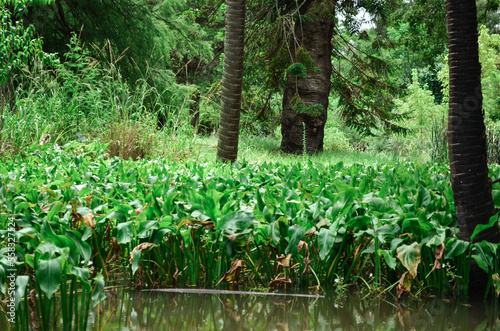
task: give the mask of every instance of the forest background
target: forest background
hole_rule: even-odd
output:
[[[120,155],[126,159],[161,156],[176,160],[191,158],[206,161],[215,159],[216,139],[221,103],[222,62],[224,43],[224,1],[120,1],[87,1],[84,6],[78,1],[17,1],[2,8],[1,63],[0,80],[2,84],[0,154],[17,155],[31,145],[49,141],[61,145],[74,141],[85,143],[98,141],[110,156]],[[333,74],[324,141],[324,152],[319,159],[364,159],[363,152],[383,158],[425,161],[446,161],[447,91],[447,43],[445,5],[443,1],[343,1],[337,4],[332,52]],[[282,102],[287,75],[296,75],[290,51],[294,21],[300,4],[295,1],[260,1],[248,1],[242,106],[241,157],[250,160],[287,159],[280,150]],[[480,56],[490,162],[498,162],[500,155],[500,35],[498,1],[478,1]]]

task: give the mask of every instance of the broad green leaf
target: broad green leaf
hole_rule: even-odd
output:
[[[74,267],[74,265],[71,269],[70,273],[80,279],[80,284],[84,287],[86,291],[91,291],[91,286],[88,280],[89,280],[89,270],[86,268]]]
[[[38,261],[35,272],[36,278],[39,285],[42,290],[47,296],[50,299],[55,292],[57,291],[62,280],[63,256],[59,256],[56,258],[48,258],[48,253],[43,254]]]
[[[252,225],[255,219],[255,215],[251,213],[236,211],[224,216],[224,217],[217,222],[216,228],[220,231],[226,230],[241,231],[246,229]]]
[[[92,307],[96,306],[101,302],[106,299],[106,297],[104,289],[105,285],[105,281],[103,276],[100,272],[94,279],[95,287],[92,294]]]
[[[474,244],[475,250],[475,254],[471,256],[477,263],[479,267],[489,274],[490,271],[493,267],[494,260],[493,259],[493,254],[490,249],[487,242],[486,241],[482,241],[482,242]]]
[[[270,224],[268,229],[269,235],[271,238],[271,244],[272,246],[276,246],[279,243],[280,239],[280,228],[279,221],[275,221],[271,223]]]
[[[336,233],[334,233],[330,230],[324,227],[319,230],[317,241],[318,243],[318,247],[320,250],[319,255],[321,260],[325,260],[328,255],[330,252],[335,242],[335,239]]]
[[[133,252],[132,267],[131,265],[132,271],[132,275],[136,275],[135,274],[139,266],[140,261],[142,252],[142,250],[138,249],[140,250],[134,250]]]
[[[488,224],[481,224],[477,225],[470,239],[471,242],[474,242],[474,238],[480,233],[485,230],[490,228],[496,224],[499,220],[500,216],[500,213],[497,213],[497,214],[491,217]]]
[[[288,231],[289,243],[285,251],[285,255],[292,254],[293,256],[297,256],[298,254],[298,248],[299,242],[303,240],[304,238],[305,233],[305,229],[301,226],[297,224],[294,225],[288,228]]]
[[[121,223],[117,224],[117,240],[119,244],[126,244],[132,241],[133,237],[132,222],[124,222],[126,223]]]
[[[393,270],[395,270],[396,266],[396,259],[392,254],[390,250],[378,250],[378,252],[384,259],[389,267]]]
[[[420,187],[418,190],[418,192],[416,202],[416,207],[419,208],[426,208],[429,203],[430,203],[431,199],[431,195],[429,191],[429,190],[424,187]]]
[[[15,282],[15,308],[17,309],[20,303],[24,298],[26,291],[27,285],[29,280],[29,276],[25,275],[20,275],[16,277]]]
[[[47,215],[46,219],[48,223],[49,222],[52,221],[52,220],[57,213],[62,209],[63,205],[63,203],[61,202],[57,202],[57,203],[53,205],[51,209]]]
[[[456,257],[461,255],[466,252],[470,244],[469,242],[461,240],[456,238],[452,238],[446,243],[445,250],[444,258],[447,259],[453,259]]]
[[[400,261],[412,276],[414,278],[416,278],[418,265],[419,265],[421,261],[421,257],[420,250],[418,243],[414,242],[413,244],[409,245],[402,245],[397,248],[397,256]]]
[[[90,259],[92,255],[92,249],[88,243],[82,240],[82,236],[79,232],[71,230],[70,230],[68,231],[67,232],[67,236],[73,239],[75,244],[78,248],[79,252],[83,257],[84,258],[84,262],[87,263]]]
[[[337,218],[342,218],[340,217],[345,216],[352,206],[352,203],[356,195],[356,191],[352,188],[344,190],[338,193],[335,199],[332,209],[331,216],[334,221]]]

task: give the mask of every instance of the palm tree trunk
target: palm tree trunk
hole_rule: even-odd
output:
[[[242,79],[243,72],[244,40],[245,34],[244,30],[245,22],[245,14],[246,0],[226,0],[226,13],[223,72],[222,103],[218,136],[217,160],[234,162],[237,158],[238,148],[239,130],[241,103]]]
[[[460,231],[460,237],[464,240],[470,241],[471,235],[478,224],[487,224],[495,212],[492,196],[492,184],[488,175],[486,138],[482,103],[481,80],[481,67],[479,61],[476,5],[475,0],[447,0],[447,7],[449,46],[450,89],[448,138],[450,162],[451,182],[453,190],[457,219]],[[470,290],[476,290],[485,287],[487,280],[484,273],[474,262],[471,268],[471,279]],[[496,226],[483,232],[477,236],[475,241],[487,240],[493,242],[500,242],[500,228]]]

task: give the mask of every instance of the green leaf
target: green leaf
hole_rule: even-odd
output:
[[[255,219],[255,215],[247,212],[236,211],[226,215],[222,218],[217,223],[216,227],[219,232],[226,230],[241,231],[246,229],[250,227]]]
[[[93,304],[92,307],[94,307],[104,300],[106,299],[105,290],[104,292],[105,285],[105,281],[103,276],[100,272],[94,279],[95,286],[94,290],[92,294],[92,300]]]
[[[49,222],[52,221],[52,220],[57,213],[62,209],[63,205],[63,203],[61,202],[57,202],[57,203],[53,205],[51,209],[47,215],[46,219],[48,223]]]
[[[301,226],[297,224],[294,225],[288,228],[288,237],[290,238],[289,243],[285,251],[285,255],[287,255],[291,253],[294,257],[298,255],[298,245],[300,241],[304,239],[305,231],[305,229]]]
[[[474,242],[474,238],[480,233],[483,231],[492,227],[498,222],[500,215],[500,213],[497,213],[497,214],[491,217],[488,224],[481,224],[477,225],[470,239],[471,242]]]
[[[421,256],[420,249],[418,243],[414,242],[413,244],[409,245],[402,245],[397,248],[397,257],[412,276],[414,278],[416,278],[418,265],[420,264],[421,260]]]
[[[378,252],[382,257],[383,255],[384,259],[389,267],[393,270],[395,270],[396,266],[396,259],[392,254],[390,250],[378,250]]]
[[[447,242],[445,248],[445,252],[444,259],[453,259],[456,257],[461,255],[466,252],[470,244],[469,242],[461,240],[456,238],[453,238]]]
[[[20,303],[24,298],[26,291],[27,285],[29,280],[29,276],[25,275],[20,275],[16,277],[15,294],[15,308],[17,309]]]
[[[117,240],[119,244],[126,244],[132,241],[133,237],[132,224],[132,222],[127,222],[123,223],[119,223],[117,226]]]
[[[133,253],[133,259],[131,269],[132,267],[132,275],[136,275],[135,274],[139,266],[140,261],[142,252],[142,250],[134,250]]]
[[[317,240],[318,242],[318,247],[320,250],[319,255],[321,260],[325,260],[326,258],[329,254],[334,244],[335,240],[336,233],[334,233],[330,230],[326,228],[321,228],[319,231]]]
[[[279,242],[281,237],[280,234],[280,228],[279,221],[275,221],[271,223],[268,228],[268,233],[271,238],[271,244],[272,246],[276,246]]]
[[[87,291],[91,291],[91,287],[89,281],[88,283],[89,277],[89,270],[86,268],[82,268],[73,266],[71,269],[70,273],[78,278],[85,289]]]
[[[493,267],[493,252],[491,252],[490,247],[489,247],[487,242],[486,241],[482,241],[482,242],[474,244],[475,249],[475,253],[472,257],[477,263],[479,267],[489,274],[491,268],[492,270]]]
[[[55,292],[57,291],[62,280],[63,256],[59,256],[56,258],[47,259],[49,253],[44,253],[40,258],[37,264],[37,268],[35,272],[36,278],[39,285],[42,290],[47,296],[50,299]]]
[[[73,239],[75,244],[78,248],[80,254],[83,256],[85,265],[88,261],[89,261],[92,255],[92,249],[88,243],[82,240],[82,234],[76,231],[70,230],[67,231],[67,236]]]

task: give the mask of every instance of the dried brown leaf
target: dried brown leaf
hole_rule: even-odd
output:
[[[400,281],[397,288],[397,297],[398,301],[401,300],[402,296],[407,293],[411,291],[412,280],[413,278],[411,274],[407,271],[401,276]]]
[[[432,271],[439,269],[441,269],[441,260],[443,256],[445,248],[445,244],[443,243],[437,248],[436,249],[434,255],[435,259],[433,269],[432,267]]]
[[[132,251],[130,255],[130,264],[134,263],[133,262],[133,260],[134,252],[137,250],[142,250],[147,249],[147,248],[156,246],[155,244],[147,242],[144,242],[135,247]]]
[[[291,254],[289,254],[286,256],[282,255],[276,259],[277,264],[283,267],[288,268],[290,267]]]
[[[283,277],[279,277],[281,278],[274,279],[274,280],[270,282],[270,286],[272,287],[284,284],[290,284],[292,283],[291,279]]]
[[[93,229],[95,228],[95,218],[93,213],[88,213],[83,216],[83,221],[85,225]]]

